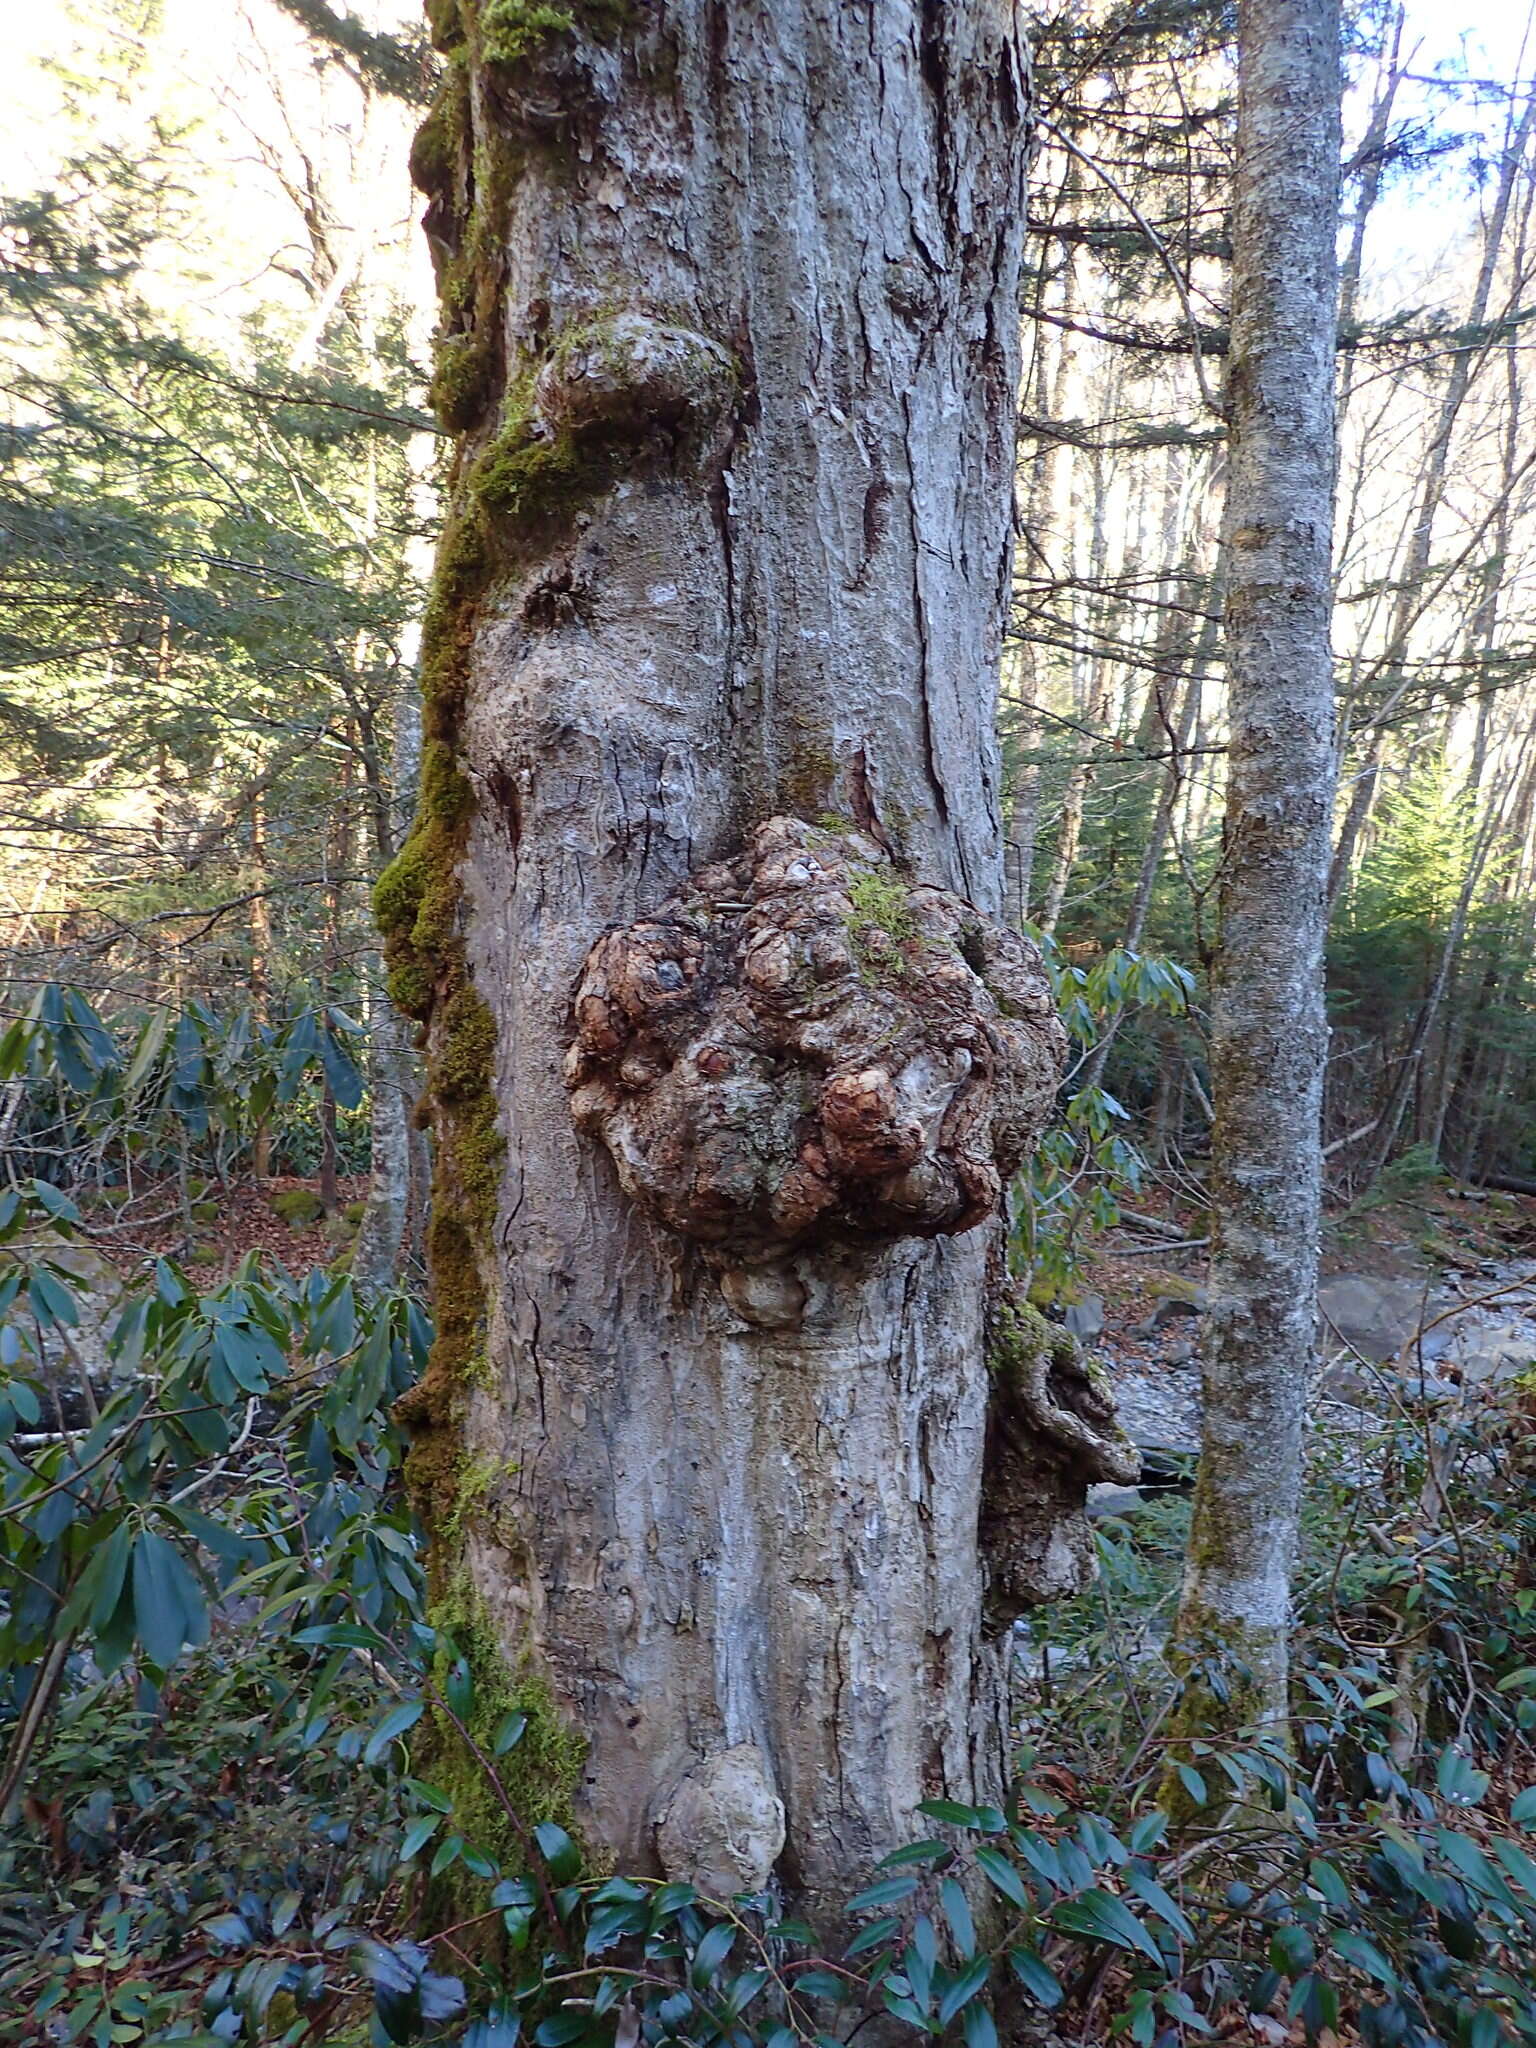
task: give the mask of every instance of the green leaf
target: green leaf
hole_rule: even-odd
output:
[[[1017,1871],[1004,1853],[991,1845],[984,1845],[975,1851],[975,1860],[997,1890],[1017,1907],[1026,1908],[1033,1902]]]
[[[49,1329],[61,1326],[73,1327],[79,1324],[79,1311],[72,1292],[45,1266],[40,1265],[33,1268],[28,1276],[28,1291],[33,1311],[42,1327]]]
[[[335,1623],[310,1626],[295,1632],[291,1640],[297,1645],[342,1646],[358,1649],[378,1651],[386,1648],[377,1631],[354,1623]]]
[[[955,1879],[947,1877],[940,1884],[940,1904],[960,1958],[968,1960],[976,1953],[976,1934],[969,1906],[962,1888]]]
[[[1163,1886],[1145,1872],[1132,1868],[1126,1874],[1126,1883],[1135,1894],[1146,1902],[1182,1941],[1189,1943],[1195,1941],[1195,1929],[1189,1918]]]
[[[388,1712],[375,1727],[363,1750],[363,1762],[370,1766],[376,1764],[390,1745],[419,1721],[424,1710],[424,1703],[419,1700],[401,1702]]]
[[[195,1645],[206,1639],[207,1617],[200,1587],[176,1550],[166,1539],[151,1531],[141,1531],[134,1541],[132,1559],[132,1589],[135,1633],[148,1661],[162,1671],[169,1669],[185,1644]]]
[[[301,1894],[295,1890],[285,1890],[274,1899],[271,1911],[271,1923],[273,1935],[280,1938],[294,1922],[302,1904]],[[284,1958],[282,1968],[285,1973],[287,1965]]]
[[[851,1987],[841,1978],[825,1968],[812,1968],[796,1974],[792,1986],[796,1994],[844,2002],[851,1996]]]
[[[31,1190],[34,1198],[53,1220],[68,1224],[80,1224],[80,1215],[75,1203],[51,1183],[38,1177],[31,1180]]]
[[[1156,1963],[1163,1963],[1161,1953],[1146,1930],[1120,1899],[1096,1887],[1072,1899],[1060,1900],[1052,1909],[1050,1923],[1064,1930],[1093,1938],[1127,1950],[1138,1951]]]
[[[920,1802],[917,1810],[932,1819],[990,1834],[1003,1833],[1006,1829],[1006,1819],[996,1807],[976,1807],[945,1799],[934,1799]]]
[[[962,2031],[967,2048],[998,2048],[998,2034],[991,2011],[985,2003],[976,2002],[967,2006],[963,2014]]]
[[[690,1966],[689,1979],[695,1988],[704,1989],[710,1983],[733,1946],[736,1936],[736,1929],[728,1924],[720,1924],[709,1928],[699,1943]]]
[[[882,1858],[876,1867],[880,1869],[894,1869],[913,1864],[924,1865],[953,1858],[954,1851],[949,1844],[933,1839],[926,1839],[905,1845]]]
[[[1128,1841],[1133,1854],[1145,1855],[1158,1845],[1166,1833],[1168,1824],[1168,1816],[1159,1809],[1138,1817],[1129,1832]]]
[[[467,1719],[472,1712],[475,1693],[474,1676],[468,1658],[460,1655],[451,1663],[444,1682],[443,1691],[450,1710],[462,1720]]]
[[[588,1958],[601,1953],[629,1934],[643,1932],[647,1921],[646,1906],[629,1903],[614,1903],[598,1907],[589,1920],[583,1946],[583,1955]]]
[[[554,1822],[544,1821],[535,1825],[533,1832],[536,1843],[549,1868],[551,1874],[557,1881],[564,1882],[574,1878],[579,1872],[581,1860],[580,1850],[568,1833]]]
[[[894,1917],[888,1916],[876,1920],[862,1930],[847,1947],[844,1954],[850,1958],[880,1946],[900,1931],[900,1921]]]
[[[326,1030],[321,1039],[321,1054],[324,1073],[335,1101],[342,1109],[353,1110],[360,1106],[363,1096],[363,1078],[358,1066],[332,1031]]]
[[[528,1716],[521,1712],[511,1712],[504,1717],[497,1730],[493,1746],[493,1754],[498,1758],[510,1752],[521,1740],[528,1725]]]
[[[1491,1844],[1494,1853],[1507,1872],[1521,1885],[1530,1899],[1536,1903],[1536,1863],[1507,1836],[1497,1835],[1492,1837]]]
[[[1468,2048],[1499,2048],[1506,2038],[1498,2017],[1485,2006],[1472,2015],[1467,2037]]]
[[[130,1100],[137,1093],[158,1060],[166,1039],[170,1023],[170,1013],[163,1009],[155,1012],[144,1026],[122,1084],[124,1095]]]
[[[403,1864],[412,1861],[443,1822],[441,1814],[433,1813],[416,1817],[408,1826],[403,1837],[398,1860]]]
[[[854,1913],[876,1909],[899,1903],[912,1895],[918,1888],[918,1878],[906,1876],[882,1880],[858,1894],[848,1902],[847,1911]]]
[[[1336,1910],[1347,1910],[1350,1904],[1350,1893],[1341,1874],[1333,1864],[1323,1859],[1313,1859],[1309,1864],[1309,1877],[1314,1887],[1328,1904]]]
[[[1009,1963],[1027,1995],[1046,2010],[1054,2010],[1065,1998],[1063,1988],[1048,1964],[1032,1949],[1017,1947],[1009,1950]]]
[[[1365,1935],[1349,1930],[1336,1930],[1330,1938],[1331,1950],[1389,1989],[1396,1989],[1400,1983],[1397,1973],[1375,1945]]]
[[[534,2039],[539,2048],[568,2048],[594,2031],[588,2018],[584,2014],[563,2012],[554,2014],[541,2021],[535,2032]]]
[[[1175,1766],[1177,1775],[1185,1791],[1197,1807],[1204,1807],[1209,1796],[1204,1778],[1193,1766],[1181,1762]]]
[[[990,1957],[983,1955],[977,1957],[952,1981],[939,2000],[937,2015],[939,2026],[947,2025],[986,1985],[990,1971]]]
[[[1512,1801],[1510,1809],[1510,1817],[1516,1823],[1522,1826],[1536,1825],[1536,1784],[1519,1792]]]
[[[105,1627],[117,1609],[130,1561],[132,1541],[127,1524],[120,1523],[93,1552],[60,1618],[60,1629],[66,1633],[75,1627],[88,1626],[93,1632]]]

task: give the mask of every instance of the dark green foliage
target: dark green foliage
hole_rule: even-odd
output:
[[[127,1168],[150,1177],[201,1168],[222,1179],[246,1163],[257,1128],[265,1127],[277,1158],[297,1172],[311,1171],[318,1146],[317,1098],[323,1085],[340,1110],[343,1142],[358,1166],[368,1157],[360,1025],[339,1009],[300,1011],[277,1024],[259,1022],[247,1004],[222,1015],[196,1001],[179,1014],[166,1006],[109,1023],[80,990],[48,983],[0,1039],[0,1081],[24,1084],[24,1110],[13,1121],[6,1153],[12,1174],[40,1175],[79,1195],[121,1186]]]
[[[777,2048],[850,2038],[874,2005],[907,2034],[993,2048],[1000,2012],[1071,2028],[1092,2023],[1146,2044],[1258,2010],[1398,2048],[1536,2039],[1536,1794],[1522,1793],[1536,1718],[1536,1530],[1524,1396],[1460,1422],[1437,1447],[1459,1544],[1447,1546],[1419,1512],[1426,1433],[1412,1417],[1351,1450],[1371,1462],[1379,1552],[1352,1554],[1358,1496],[1325,1458],[1309,1512],[1294,1759],[1272,1734],[1190,1746],[1179,1770],[1190,1818],[1176,1843],[1155,1807],[1168,1676],[1105,1642],[1176,1577],[1182,1503],[1105,1539],[1106,1586],[1052,1621],[1058,1676],[1002,1808],[926,1801],[929,1836],[889,1856],[850,1905],[846,1946],[825,1955],[767,1897],[706,1901],[686,1885],[585,1871],[568,1804],[581,1750],[537,1672],[509,1672],[500,1643],[466,1595],[426,1601],[417,1534],[398,1503],[390,1396],[425,1355],[427,1331],[406,1302],[364,1312],[343,1283],[246,1273],[206,1298],[165,1266],[124,1313],[101,1421],[68,1440],[37,1442],[42,1399],[13,1316],[0,1418],[0,1596],[13,1679],[12,1744],[50,1643],[70,1648],[54,1710],[32,1748],[27,1801],[0,1838],[0,1986],[21,2008],[57,2010],[78,2038],[155,2047],[176,2038],[298,2039],[320,2022],[340,2041],[371,2024],[375,2039],[611,2048],[639,2021],[643,2038]],[[69,1200],[40,1183],[11,1203],[6,1293],[45,1326],[69,1322]],[[1425,1775],[1390,1761],[1391,1644],[1412,1616],[1428,1655]],[[452,1939],[428,1939],[414,1918],[422,1898],[452,1902]],[[1508,1760],[1497,1787],[1481,1757]]]
[[[1146,1164],[1132,1136],[1127,1108],[1106,1088],[1097,1084],[1073,1088],[1069,1072],[1062,1119],[1048,1131],[1018,1177],[1013,1254],[1038,1293],[1048,1299],[1069,1288],[1086,1240],[1118,1222],[1122,1200],[1137,1194]],[[1117,948],[1085,967],[1074,963],[1050,937],[1036,931],[1058,1006],[1079,1062],[1090,1054],[1111,1020],[1128,1011],[1179,1019],[1188,1007],[1194,977],[1174,960]]]
[[[334,53],[338,60],[349,62],[378,89],[413,104],[423,104],[431,97],[432,69],[426,35],[420,28],[392,35],[370,29],[352,13],[330,6],[326,0],[275,0],[275,4],[299,23],[317,45]]]

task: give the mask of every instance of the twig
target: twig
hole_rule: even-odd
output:
[[[1202,399],[1213,416],[1225,422],[1225,413],[1208,380],[1198,326],[1185,282],[1161,238],[1113,175],[1079,147],[1055,124],[1037,114],[1037,125],[1101,180],[1126,210],[1152,246],[1174,286],[1191,339],[1192,359]]]

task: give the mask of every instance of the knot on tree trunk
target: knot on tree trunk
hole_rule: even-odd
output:
[[[725,1900],[744,1892],[757,1892],[770,1882],[786,1841],[785,1808],[773,1784],[767,1757],[755,1744],[741,1743],[713,1755],[691,1769],[673,1789],[660,1814],[656,1834],[658,1855],[668,1879],[693,1884],[708,1897]]]
[[[988,1569],[987,1613],[992,1626],[1004,1627],[1028,1609],[1070,1595],[1091,1582],[1096,1567],[1093,1540],[1085,1509],[1088,1486],[1101,1482],[1133,1484],[1141,1469],[1141,1453],[1118,1423],[1113,1394],[1100,1368],[1084,1356],[1073,1334],[1048,1322],[1015,1294],[997,1312],[989,1355],[991,1375],[979,1544]]]
[[[760,827],[739,859],[702,869],[659,915],[605,935],[590,951],[577,991],[567,1077],[576,1125],[608,1146],[624,1188],[645,1211],[728,1267],[769,1267],[800,1246],[964,1232],[995,1212],[1003,1187],[1049,1118],[1068,1046],[1037,948],[949,891],[904,880],[881,848],[855,829],[778,817]]]

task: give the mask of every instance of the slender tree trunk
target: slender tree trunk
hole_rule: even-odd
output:
[[[1226,525],[1230,748],[1218,951],[1212,995],[1214,1241],[1203,1365],[1205,1407],[1201,1464],[1174,1657],[1187,1676],[1182,1730],[1279,1720],[1286,1714],[1289,1581],[1298,1523],[1304,1409],[1315,1344],[1322,1086],[1327,1042],[1322,973],[1333,761],[1330,630],[1340,101],[1338,0],[1242,0],[1239,10],[1239,100],[1229,372],[1231,454]],[[1200,1674],[1214,1659],[1229,1686],[1215,1689]]]
[[[1407,1044],[1360,1170],[1358,1185],[1369,1188],[1390,1161],[1410,1096],[1423,1080],[1425,1058],[1437,1020],[1446,1001],[1480,883],[1490,855],[1499,837],[1509,790],[1508,778],[1490,793],[1483,821],[1471,844],[1430,987],[1421,1002]],[[1483,760],[1476,754],[1467,780],[1466,797],[1470,804],[1479,801]],[[1437,1153],[1443,1113],[1435,1114],[1432,1141]],[[1509,777],[1518,773],[1518,761]]]
[[[1087,671],[1075,694],[1074,708],[1089,734],[1084,754],[1071,768],[1062,800],[1051,874],[1039,920],[1041,930],[1053,934],[1060,918],[1076,860],[1088,796],[1094,780],[1096,751],[1102,736],[1110,676],[1097,627],[1095,602],[1074,595],[1073,608],[1080,653],[1074,657]],[[1090,462],[1093,502],[1085,586],[1090,593],[1103,589],[1107,550],[1107,487],[1102,457],[1095,455]],[[1086,610],[1086,622],[1079,619],[1080,603]]]
[[[820,1912],[912,1828],[918,1799],[998,1790],[1004,1729],[1001,1655],[985,1633],[978,1527],[988,1379],[983,1336],[992,1227],[900,1237],[873,1215],[860,1241],[764,1218],[739,1127],[704,1084],[746,1058],[738,1012],[793,953],[741,951],[739,919],[773,920],[830,874],[851,877],[847,931],[876,963],[950,900],[910,893],[914,877],[973,901],[966,1003],[981,1001],[987,946],[1033,961],[1025,942],[984,921],[1002,899],[993,693],[1008,588],[1028,82],[1015,8],[899,0],[853,13],[838,0],[665,0],[638,10],[574,6],[570,25],[498,42],[491,11],[462,0],[434,10],[450,76],[414,154],[444,275],[438,403],[463,436],[424,650],[426,740],[417,828],[378,888],[396,995],[424,1019],[439,1155],[430,1243],[439,1334],[428,1376],[407,1402],[414,1492],[434,1530],[438,1619],[496,1651],[540,1721],[582,1835],[628,1871],[664,1870],[730,1889],[770,1878]],[[810,1072],[763,1059],[751,1133],[776,1163]],[[833,1156],[816,1152],[774,1186],[773,1218],[825,1199]],[[562,1080],[585,962],[574,1070],[579,1136]],[[921,1084],[943,1105],[982,1055]],[[815,959],[847,990],[836,923]],[[934,1157],[894,1201],[927,1201]],[[667,1126],[666,1090],[693,1105]]]
[[[375,1296],[397,1284],[412,1197],[412,1062],[409,1026],[383,991],[374,986],[369,1053],[371,1149],[369,1190],[352,1260],[353,1279],[364,1294]],[[421,734],[420,693],[414,673],[407,672],[397,692],[394,708],[390,803],[378,824],[381,857],[387,859],[404,841],[420,778]],[[376,985],[380,962],[370,954],[364,969]]]
[[[1168,758],[1120,945],[1129,952],[1140,946],[1168,839],[1171,832],[1184,779],[1184,763],[1199,710],[1205,672],[1216,646],[1222,589],[1219,569],[1209,600],[1210,609],[1194,651],[1176,728],[1163,735],[1168,745]],[[1107,1016],[1099,1038],[1078,1078],[1079,1090],[1101,1085],[1108,1058],[1124,1016],[1124,1007],[1117,1007]]]
[[[249,906],[250,947],[251,951],[250,980],[252,1013],[258,1025],[271,1026],[271,966],[273,942],[270,900],[265,892],[271,877],[267,855],[265,793],[258,789],[251,806],[251,854],[255,891]],[[267,1180],[271,1172],[271,1128],[265,1115],[258,1120],[252,1139],[252,1174],[258,1182]]]
[[[340,912],[340,877],[349,868],[353,824],[351,811],[352,754],[344,760],[338,808],[328,834],[327,858],[328,872],[324,890],[324,922],[320,972],[321,1012],[335,1001],[341,954]],[[322,1080],[320,1107],[321,1147],[319,1167],[319,1196],[327,1216],[336,1214],[340,1204],[337,1104],[327,1073]],[[322,1016],[322,1029],[328,1027]]]

